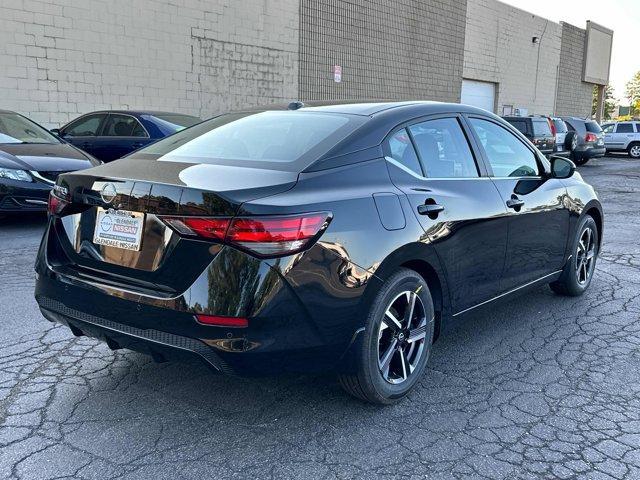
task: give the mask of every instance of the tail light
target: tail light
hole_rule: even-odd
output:
[[[198,314],[195,319],[200,323],[206,325],[219,326],[237,328],[244,328],[248,327],[248,319],[243,317],[239,317],[217,316],[212,315]]]
[[[68,192],[66,188],[58,185],[55,185],[49,195],[48,201],[48,205],[47,210],[49,215],[60,215],[63,211],[69,204],[69,199]]]
[[[597,135],[593,133],[587,133],[585,136],[585,141],[588,142],[597,142]]]
[[[318,212],[299,215],[247,217],[162,217],[163,221],[181,235],[198,237],[203,239],[216,241],[234,246],[260,257],[275,257],[299,252],[309,247],[325,230],[331,219],[331,214],[327,212]]]

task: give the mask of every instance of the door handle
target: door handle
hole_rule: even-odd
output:
[[[516,195],[512,195],[512,197],[508,200],[506,202],[507,207],[519,211],[521,207],[525,204],[524,200],[519,199]]]
[[[420,215],[427,215],[430,219],[435,219],[445,208],[443,205],[437,204],[434,199],[429,198],[424,204],[418,206],[417,210]]]

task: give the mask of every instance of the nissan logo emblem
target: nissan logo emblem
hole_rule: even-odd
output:
[[[116,197],[117,193],[115,185],[111,183],[109,183],[104,185],[102,189],[100,194],[103,201],[103,202],[107,203],[111,203]]]

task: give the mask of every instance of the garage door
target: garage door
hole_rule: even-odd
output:
[[[461,103],[470,105],[485,109],[491,112],[494,112],[495,99],[495,84],[487,82],[483,82],[463,79],[462,86]]]

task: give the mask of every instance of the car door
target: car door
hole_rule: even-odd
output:
[[[622,150],[627,148],[628,144],[633,140],[635,135],[634,131],[634,127],[632,123],[625,122],[623,123],[617,123],[615,131],[612,135],[612,139],[611,141],[612,147],[610,148]]]
[[[508,243],[502,278],[501,290],[508,291],[548,275],[563,268],[569,225],[569,215],[567,193],[562,181],[550,178],[545,172],[544,159],[513,130],[491,118],[478,116],[469,116],[468,121],[481,148],[490,177],[500,194],[508,213]]]
[[[605,147],[608,149],[613,149],[615,148],[613,144],[613,136],[615,128],[615,124],[606,124],[601,126],[605,137]]]
[[[465,129],[458,115],[431,117],[400,126],[389,135],[384,147],[391,178],[395,185],[404,192],[408,199],[414,214],[421,224],[425,232],[423,241],[433,244],[436,252],[446,273],[454,313],[460,312],[493,297],[499,290],[507,242],[506,209],[495,187],[486,175],[484,165],[477,163]]]
[[[106,118],[107,113],[96,113],[82,116],[69,124],[60,130],[60,136],[65,140],[99,159],[100,158],[97,154],[97,136]]]
[[[111,161],[122,157],[147,144],[151,141],[149,134],[137,118],[132,115],[117,113],[110,113],[106,121],[98,139],[96,149],[100,158],[104,161]]]

